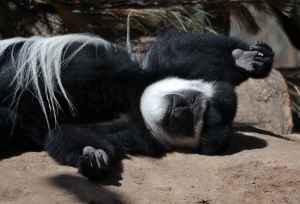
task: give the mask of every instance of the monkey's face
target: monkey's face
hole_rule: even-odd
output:
[[[203,116],[207,107],[209,100],[213,95],[213,84],[205,82],[201,80],[186,80],[175,78],[168,78],[155,83],[146,88],[141,99],[141,111],[146,124],[156,137],[172,146],[179,147],[196,147],[199,143],[201,136],[203,121]]]
[[[205,109],[207,101],[204,96],[202,92],[193,90],[183,90],[178,92],[165,95],[163,99],[167,105],[165,112],[162,119],[159,123],[164,128],[172,134],[172,135],[180,137],[181,136],[189,137],[193,137],[196,133],[199,128],[203,113]]]

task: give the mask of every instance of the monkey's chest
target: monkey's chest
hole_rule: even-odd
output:
[[[79,91],[72,95],[72,98],[78,110],[77,115],[83,119],[85,118],[101,120],[102,119],[108,119],[129,109],[132,108],[132,101],[129,96],[128,91],[129,87],[122,83],[114,82],[116,83],[102,83],[100,84],[91,84],[84,87]]]

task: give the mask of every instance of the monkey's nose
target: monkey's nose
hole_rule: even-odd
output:
[[[172,97],[172,101],[173,101],[171,114],[172,116],[173,117],[177,119],[186,119],[190,117],[191,117],[191,113],[189,105],[187,100],[186,99],[186,98],[179,94],[173,94]]]
[[[183,95],[179,94],[174,94],[170,95],[172,96],[172,109],[175,110],[177,108],[183,107],[187,107],[188,105],[188,103],[186,99]]]
[[[187,102],[186,98],[179,94],[173,94],[172,97],[172,102],[173,100],[171,115],[171,120],[179,120],[178,123],[180,123],[186,120],[191,117],[192,117],[192,113],[190,109],[188,101]]]
[[[182,94],[176,94],[170,94],[166,96],[167,100],[169,104],[169,110],[164,117],[162,121],[162,123],[166,128],[170,130],[174,130],[178,129],[181,125],[188,123],[191,121],[193,116],[191,111],[190,106],[187,100]]]
[[[176,118],[177,119],[181,119],[183,120],[189,118],[191,116],[191,112],[188,106],[183,106],[185,107],[177,107],[172,110],[172,117]]]

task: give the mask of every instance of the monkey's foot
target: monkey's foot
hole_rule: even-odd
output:
[[[98,179],[104,176],[105,172],[106,174],[110,169],[108,165],[108,156],[106,152],[101,149],[96,149],[90,146],[86,146],[83,150],[83,154],[80,158],[80,164],[82,173],[87,177],[91,179]]]
[[[256,42],[255,45],[250,46],[250,50],[249,51],[245,51],[238,49],[233,50],[232,54],[236,61],[236,65],[241,68],[244,69],[249,72],[251,77],[258,78],[262,78],[268,75],[272,67],[274,54],[273,50],[266,43],[260,42]]]

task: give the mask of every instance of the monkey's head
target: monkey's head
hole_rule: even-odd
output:
[[[167,78],[157,82],[148,86],[142,94],[140,107],[145,122],[148,127],[157,138],[174,147],[188,147],[192,148],[198,146],[201,136],[203,121],[203,116],[209,102],[210,98],[212,98],[214,93],[214,87],[213,83],[205,82],[201,80],[187,80],[176,78]]]

